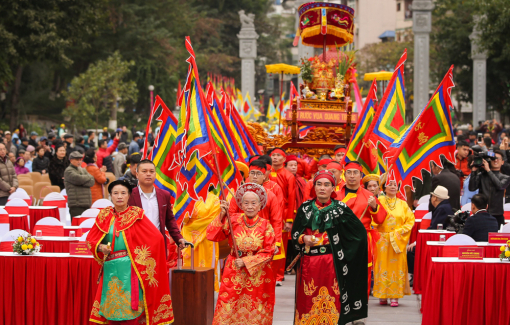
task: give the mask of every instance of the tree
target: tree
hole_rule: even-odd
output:
[[[72,46],[85,47],[84,36],[93,34],[100,26],[99,22],[103,16],[106,0],[46,0],[42,1],[34,0],[1,0],[0,5],[0,45],[3,53],[0,57],[1,72],[0,77],[2,82],[15,79],[11,91],[10,126],[13,130],[18,119],[18,107],[21,83],[24,69],[27,65],[40,60],[46,60],[50,62],[57,62],[68,67],[73,61],[68,57],[68,51]]]
[[[89,126],[93,124],[94,116],[96,128],[100,125],[99,120],[106,121],[108,113],[110,113],[110,119],[116,120],[117,105],[121,103],[136,102],[138,94],[135,81],[125,81],[126,77],[129,73],[131,67],[136,64],[132,61],[123,61],[118,51],[104,61],[101,60],[95,63],[90,65],[87,71],[74,78],[68,90],[64,92],[65,97],[70,103],[62,114],[69,117],[79,126]]]

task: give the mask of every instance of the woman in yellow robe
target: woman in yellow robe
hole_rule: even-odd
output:
[[[221,275],[219,271],[218,261],[219,257],[219,243],[210,241],[206,238],[208,225],[219,215],[221,210],[219,197],[212,192],[209,192],[205,202],[199,201],[195,204],[195,208],[191,216],[183,220],[182,234],[185,240],[194,244],[194,263],[195,267],[210,267],[215,269],[215,291],[219,291],[219,281]],[[183,266],[191,266],[191,247],[187,247],[183,252]]]
[[[374,270],[374,281],[373,296],[379,298],[381,305],[388,305],[387,299],[390,298],[392,307],[398,307],[398,299],[411,294],[408,277],[407,260],[407,252],[406,247],[408,243],[415,220],[414,214],[412,212],[406,202],[396,197],[398,190],[398,184],[394,181],[390,181],[386,187],[383,179],[381,182],[386,195],[379,198],[379,200],[388,213],[387,219],[376,227],[381,236],[377,244],[377,258]]]

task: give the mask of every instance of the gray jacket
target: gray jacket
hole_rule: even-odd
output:
[[[499,216],[504,214],[504,196],[505,190],[510,184],[510,177],[500,172],[492,171],[487,172],[485,171],[476,171],[471,173],[471,176],[469,182],[469,190],[472,191],[479,189],[479,193],[484,194],[488,197],[489,201],[488,208],[489,213],[494,216]]]
[[[118,179],[123,176],[122,169],[123,164],[126,162],[126,159],[123,153],[118,152],[116,156],[114,158],[113,164],[114,174],[116,177]]]
[[[7,155],[5,157],[5,161],[0,157],[0,197],[7,197],[11,194],[9,192],[12,187],[18,188],[18,181],[14,167],[12,163],[9,159]]]
[[[89,189],[95,184],[95,180],[93,176],[89,174],[86,170],[80,167],[76,167],[71,164],[65,169],[64,175],[64,179],[66,192],[68,196],[68,203],[69,207],[73,207],[90,208],[92,204],[91,190]]]

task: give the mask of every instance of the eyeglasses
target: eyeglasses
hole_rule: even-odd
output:
[[[356,170],[348,170],[344,173],[348,176],[355,176],[360,174],[360,171]]]
[[[256,177],[260,177],[264,176],[264,174],[260,172],[252,171],[248,174],[251,176]]]

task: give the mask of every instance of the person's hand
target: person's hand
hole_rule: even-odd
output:
[[[318,241],[315,237],[315,236],[310,235],[306,235],[303,237],[303,241],[305,244],[305,246],[310,247],[316,244]]]
[[[416,245],[416,242],[413,243],[409,245],[408,244],[407,251],[410,251],[414,249]]]
[[[104,254],[106,255],[110,254],[111,250],[111,247],[107,245],[101,244],[99,247],[100,251]]]
[[[178,245],[181,250],[183,250],[187,247],[186,246],[187,241],[183,238],[181,238],[178,243],[180,244]]]
[[[100,169],[101,172],[106,172],[107,170],[106,166],[104,164]]]
[[[377,205],[377,201],[376,201],[375,197],[371,196],[368,200],[368,204],[372,209],[376,209]]]
[[[229,208],[229,203],[226,201],[222,200],[221,202],[220,200],[220,206],[221,210],[220,215],[221,219],[223,219],[227,213],[227,212]]]
[[[46,170],[42,170],[42,174],[46,174]]]
[[[120,137],[122,133],[122,131],[121,131],[117,133],[115,137],[115,139],[120,139]]]
[[[414,200],[413,202],[413,206],[416,207],[419,205],[419,203],[418,205],[419,200]]]
[[[15,187],[11,187],[9,191],[10,194],[14,193],[16,190],[16,188]]]
[[[234,260],[234,263],[237,268],[240,269],[245,266],[245,265],[244,261],[240,258],[238,258]]]
[[[286,222],[284,226],[284,231],[289,232],[292,230],[293,224],[292,222]]]
[[[488,172],[490,171],[490,167],[488,162],[484,159],[483,162],[483,168]]]
[[[501,145],[501,149],[505,150],[509,150],[509,142],[508,137],[504,137],[504,139],[502,141]]]

